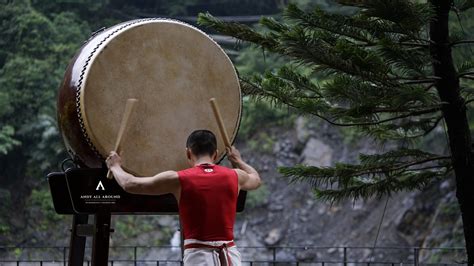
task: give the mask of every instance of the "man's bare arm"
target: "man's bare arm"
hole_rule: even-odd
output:
[[[159,195],[171,193],[178,197],[180,185],[177,172],[173,171],[169,171],[163,172],[151,177],[136,177],[123,170],[120,157],[116,153],[112,153],[107,160],[107,164],[112,172],[117,182],[125,191],[133,194],[154,195]]]
[[[230,148],[232,149],[227,148],[228,158],[232,164],[238,174],[239,180],[239,185],[240,189],[245,190],[254,190],[260,187],[262,183],[261,179],[258,172],[251,166],[242,160],[240,153],[235,147]]]

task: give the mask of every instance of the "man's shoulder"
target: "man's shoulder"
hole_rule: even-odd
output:
[[[158,175],[161,175],[163,177],[170,178],[168,179],[178,178],[179,176],[178,172],[173,170],[169,170],[164,172],[163,172]]]
[[[183,169],[177,171],[173,171],[177,174],[176,175],[178,178],[193,174],[195,170],[195,167],[191,167]]]
[[[234,170],[238,176],[243,176],[241,175],[248,174],[246,172],[240,169],[236,168],[232,168],[232,170]]]
[[[230,172],[237,172],[237,170],[240,170],[235,168],[234,168],[221,165],[215,165],[215,166],[218,170]]]

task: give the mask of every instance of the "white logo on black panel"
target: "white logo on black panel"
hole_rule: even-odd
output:
[[[104,190],[105,192],[105,189],[101,181],[99,181],[98,186],[97,184],[96,190]]]

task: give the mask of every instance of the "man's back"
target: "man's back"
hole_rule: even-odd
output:
[[[178,172],[181,189],[179,204],[179,211],[185,239],[195,239],[205,241],[216,241],[233,240],[233,229],[236,213],[236,208],[238,193],[238,177],[235,170],[220,166],[211,164],[203,164]]]
[[[261,185],[261,180],[257,171],[242,159],[238,150],[233,147],[226,148],[229,160],[236,169],[231,169],[211,164],[217,160],[217,147],[215,135],[207,130],[197,130],[190,134],[186,143],[186,156],[190,164],[194,167],[181,171],[165,171],[150,177],[136,177],[124,171],[121,165],[121,160],[117,153],[112,151],[106,162],[120,186],[126,191],[130,193],[150,195],[160,195],[172,193],[179,202],[179,210],[183,228],[184,238],[184,265],[195,266],[226,265],[241,266],[241,257],[233,240],[233,227],[235,222],[237,199],[239,190],[255,190]]]

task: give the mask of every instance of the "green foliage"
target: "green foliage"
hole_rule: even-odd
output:
[[[64,159],[64,145],[59,141],[61,137],[56,124],[56,118],[45,114],[38,116],[38,119],[36,123],[26,126],[25,129],[29,131],[31,136],[40,140],[35,145],[35,149],[30,152],[28,163],[34,165],[35,169],[28,173],[33,176],[38,172],[46,172],[57,167],[60,162]]]
[[[352,133],[368,135],[381,144],[391,141],[401,141],[409,148],[397,149],[378,155],[361,155],[359,164],[338,164],[334,167],[321,168],[299,165],[280,169],[282,173],[296,181],[308,182],[319,197],[331,201],[337,201],[347,197],[355,198],[386,195],[399,190],[420,189],[432,181],[444,177],[452,170],[450,157],[417,150],[415,146],[436,128],[442,119],[441,111],[443,104],[433,87],[437,77],[433,77],[429,37],[427,33],[427,26],[434,16],[433,7],[427,2],[402,0],[392,1],[338,1],[354,8],[346,13],[334,13],[317,7],[312,10],[304,9],[292,4],[287,7],[281,20],[262,18],[259,25],[265,30],[258,30],[235,23],[221,21],[209,14],[200,14],[199,23],[252,44],[257,49],[264,49],[287,62],[278,67],[273,66],[261,74],[244,74],[241,78],[241,84],[245,93],[259,100],[265,99],[279,106],[286,106],[298,112],[318,117],[333,125],[348,128]],[[457,68],[466,71],[472,71],[472,63],[465,56]],[[463,88],[465,95],[471,95],[470,85]],[[464,11],[470,4],[466,1],[460,4]]]
[[[259,132],[263,124],[266,128],[278,125],[284,125],[290,123],[294,117],[294,115],[291,115],[288,110],[278,109],[272,108],[271,104],[265,101],[254,101],[248,98],[244,98],[243,107],[243,113],[240,126],[239,133],[239,137],[246,139],[250,138],[257,132]]]
[[[471,8],[474,7],[474,1],[472,0],[457,0],[454,2],[454,6],[458,9],[456,10],[462,11],[466,11]]]
[[[284,58],[271,53],[265,53],[264,49],[260,49],[250,46],[240,50],[235,62],[236,67],[240,75],[245,76],[253,75],[257,73],[264,73],[268,69],[273,69],[285,62]]]
[[[57,1],[39,0],[31,0],[31,5],[37,10],[44,14],[57,14],[66,11],[66,10],[75,14],[83,15],[87,16],[89,15],[93,15],[98,12],[105,8],[107,4],[109,4],[110,0],[76,0],[72,1],[64,0]]]
[[[322,199],[332,201],[338,201],[347,198],[359,199],[372,196],[381,197],[399,191],[407,189],[420,189],[433,181],[445,177],[451,168],[449,161],[450,157],[437,155],[413,149],[399,149],[380,154],[369,155],[361,154],[360,159],[361,164],[356,165],[350,164],[338,163],[333,167],[317,167],[301,165],[279,168],[284,175],[292,177],[291,182],[306,181],[315,189],[316,196]]]
[[[200,1],[197,0],[179,0],[175,1],[169,1],[169,3],[167,3],[166,9],[168,14],[172,16],[180,15],[188,13],[187,12],[187,8],[196,4]]]
[[[268,201],[268,196],[269,198],[270,193],[266,185],[262,185],[258,190],[248,192],[246,200],[246,208],[249,209],[253,209],[263,205],[264,204]]]
[[[90,31],[88,25],[73,13],[63,12],[52,14],[48,17],[39,12],[30,5],[28,1],[17,1],[5,5],[0,14],[4,22],[0,27],[3,37],[0,46],[3,53],[3,60],[0,66],[0,122],[1,126],[0,137],[0,168],[9,180],[20,182],[24,179],[24,175],[41,176],[59,161],[64,155],[64,149],[61,144],[55,121],[55,104],[56,93],[66,65],[79,46],[87,37]],[[26,166],[9,167],[12,163],[19,160],[27,160]]]
[[[269,29],[271,33],[261,33],[234,23],[222,23],[208,15],[201,15],[200,23],[211,25],[218,30],[244,40],[255,43],[265,48],[288,57],[290,64],[275,72],[269,72],[264,75],[243,79],[242,88],[249,94],[272,99],[300,110],[320,117],[335,125],[346,126],[361,126],[371,135],[385,139],[388,136],[399,137],[414,136],[427,133],[439,120],[440,103],[435,94],[425,91],[424,86],[418,85],[418,81],[405,82],[411,79],[410,72],[402,69],[412,67],[414,72],[421,72],[429,63],[420,59],[419,62],[425,62],[425,66],[406,63],[407,58],[418,58],[426,56],[427,52],[420,49],[406,49],[398,43],[414,34],[409,30],[402,39],[399,33],[388,36],[384,35],[379,38],[380,33],[369,32],[368,19],[361,15],[358,19],[358,27],[347,26],[347,22],[356,18],[348,18],[342,15],[321,15],[325,12],[318,9],[313,13],[306,13],[291,4],[285,13],[293,27],[270,19],[262,19],[261,23]],[[323,71],[329,73],[327,82],[321,86],[312,81],[311,76]],[[294,70],[293,64],[303,65],[314,70],[308,75],[301,75]],[[423,120],[413,124],[406,117],[417,116]],[[393,55],[405,51],[404,59],[395,60]],[[391,25],[388,30],[398,32],[402,30]],[[371,48],[373,41],[378,41],[379,49]],[[390,128],[384,124],[395,120],[400,123],[393,123]],[[381,135],[379,129],[386,131],[391,130],[390,134]],[[317,24],[325,20],[334,19],[328,24]],[[380,98],[383,102],[377,103]],[[364,33],[363,27],[367,28]],[[397,45],[397,49],[392,48]]]
[[[274,138],[267,133],[265,132],[261,132],[255,136],[251,137],[253,138],[248,139],[247,144],[251,151],[258,151],[261,153],[268,154],[272,154],[275,142]]]
[[[0,204],[0,213],[7,213],[11,210],[12,204],[11,200],[10,193],[8,190],[0,189],[0,200],[3,204]],[[4,216],[0,216],[0,235],[4,235],[5,236],[9,234],[10,232],[10,228],[9,223],[7,217]]]
[[[31,192],[25,189],[26,206],[20,205],[2,204],[2,211],[4,215],[0,216],[0,233],[8,238],[11,232],[8,213],[13,212],[12,208],[28,208],[28,213],[35,216],[38,230],[48,230],[52,224],[59,221],[61,217],[55,213],[49,191],[38,185],[39,178],[43,178],[45,173],[56,168],[58,163],[65,157],[63,145],[56,124],[56,99],[57,91],[67,63],[91,32],[89,24],[74,13],[61,11],[44,14],[41,9],[31,5],[29,0],[2,2],[0,31],[2,36],[0,43],[0,159],[1,185],[6,188],[34,188]],[[43,1],[44,9],[55,4],[50,1]],[[10,199],[9,193],[7,199],[1,199],[4,204]]]
[[[125,215],[127,216],[122,216],[117,219],[116,220],[114,225],[118,234],[120,234],[123,239],[125,239],[136,236],[141,233],[149,231],[153,229],[154,229],[150,223],[143,222],[140,221],[140,217],[129,215]]]
[[[13,254],[14,252],[14,256],[17,258],[21,258],[22,253],[22,249],[20,248],[15,248]]]
[[[4,125],[0,130],[0,154],[6,155],[12,148],[21,144],[21,142],[17,140],[15,140],[12,136],[14,135],[15,131],[13,127],[9,125]]]
[[[455,218],[459,218],[460,216],[460,212],[459,205],[457,202],[453,201],[450,201],[446,202],[441,202],[441,203],[438,207],[440,210],[440,215],[449,216]]]
[[[39,225],[40,224],[46,227],[50,224],[61,220],[61,216],[57,214],[55,210],[51,199],[51,195],[49,189],[33,189],[29,198],[29,203],[30,207],[40,208],[43,217],[36,217]]]

